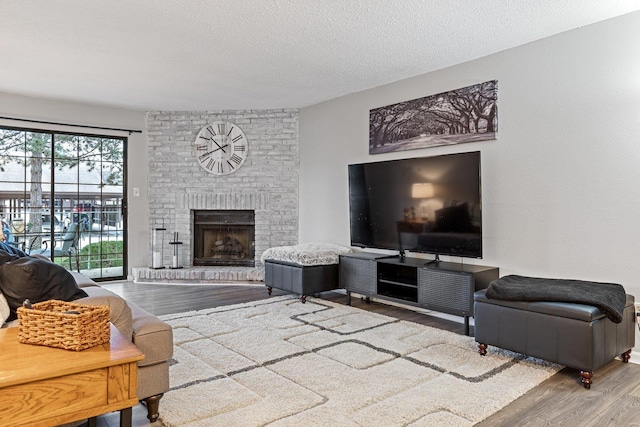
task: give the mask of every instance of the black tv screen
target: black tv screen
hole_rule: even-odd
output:
[[[351,246],[397,250],[403,255],[405,251],[477,258],[482,258],[482,229],[480,152],[454,154],[349,165],[349,198]]]

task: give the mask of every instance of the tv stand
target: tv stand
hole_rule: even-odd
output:
[[[402,249],[397,255],[386,255],[376,256],[375,259],[380,259],[378,260],[387,259],[397,259],[402,260],[406,258],[404,249],[403,251]]]
[[[340,287],[347,291],[348,304],[351,304],[351,292],[367,297],[392,301],[464,317],[465,334],[470,335],[469,318],[473,316],[473,293],[478,290],[487,288],[490,282],[498,278],[499,274],[498,268],[492,267],[444,262],[438,259],[425,263],[423,259],[393,256],[383,256],[368,252],[340,255],[339,276]]]

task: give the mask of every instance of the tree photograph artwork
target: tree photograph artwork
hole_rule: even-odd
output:
[[[497,110],[497,97],[498,83],[496,79],[482,83],[438,94],[394,104],[370,110],[369,154],[377,154],[438,146],[496,139],[498,127]]]

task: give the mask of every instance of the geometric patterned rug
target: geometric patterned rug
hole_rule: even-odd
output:
[[[255,302],[162,316],[173,328],[175,350],[170,369],[170,389],[160,401],[161,420],[165,426],[360,426],[470,426],[491,415],[560,370],[562,366],[491,347],[485,357],[480,356],[473,338],[315,298],[308,298],[305,304],[292,294]]]

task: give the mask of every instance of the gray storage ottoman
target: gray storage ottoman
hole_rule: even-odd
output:
[[[265,284],[270,295],[273,287],[274,288],[283,290],[301,295],[301,300],[304,304],[307,295],[309,295],[338,288],[338,264],[326,265],[315,265],[305,266],[288,262],[275,260],[265,260]]]
[[[336,244],[311,242],[290,246],[282,246],[270,248],[264,251],[260,259],[265,265],[265,283],[271,295],[272,287],[299,294],[304,304],[307,295],[313,294],[338,288],[338,273],[339,255],[353,252],[350,248]]]
[[[634,296],[627,295],[621,323],[613,323],[599,308],[589,305],[575,303],[510,301],[486,298],[486,289],[474,293],[474,307],[475,339],[479,344],[480,354],[486,354],[487,344],[560,364],[581,371],[582,383],[586,388],[590,388],[593,371],[609,362],[619,355],[625,363],[629,360],[631,350],[635,344],[635,319]]]

